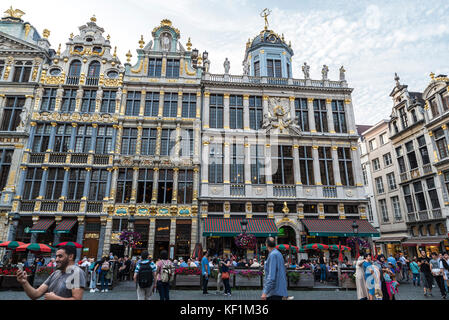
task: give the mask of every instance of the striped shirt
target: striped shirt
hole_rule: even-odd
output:
[[[148,260],[143,260],[138,262],[137,264],[134,272],[137,274],[138,273],[140,269],[140,266],[143,262],[143,264],[150,263],[150,265],[152,269],[153,272],[156,272],[156,266],[153,262],[149,262],[151,261],[147,259]]]

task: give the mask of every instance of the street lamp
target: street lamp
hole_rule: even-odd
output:
[[[240,223],[241,225],[243,235],[244,234],[246,234],[248,221],[247,222],[246,216]],[[245,247],[245,262],[247,259],[247,250]]]
[[[355,239],[356,237],[356,259],[358,259],[359,255],[359,250],[358,239],[357,234],[358,236],[358,227],[359,227],[356,220],[354,220],[352,224],[352,228],[355,235],[356,235]]]
[[[192,61],[192,65],[194,69],[201,69],[204,71],[206,68],[207,67],[203,64],[203,66],[198,66],[199,50],[195,48],[195,49],[192,50],[191,57]],[[206,61],[208,60],[208,52],[206,51],[205,50],[202,54],[202,59],[203,63]]]
[[[17,228],[20,220],[20,214],[17,212],[15,212],[12,218],[13,224],[13,226],[15,230],[15,232]],[[12,240],[14,240],[13,238]]]

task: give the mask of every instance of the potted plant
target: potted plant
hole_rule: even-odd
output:
[[[40,267],[36,270],[34,278],[33,285],[34,287],[38,287],[43,283],[44,283],[47,278],[54,272],[56,268],[52,267],[48,267],[44,266],[46,267]]]
[[[314,285],[314,276],[312,271],[311,270],[307,270],[295,271],[292,270],[287,272],[289,287],[313,287]]]
[[[195,286],[199,287],[200,285],[200,278],[201,272],[199,268],[193,268],[187,267],[189,268],[181,268],[183,267],[175,269],[175,284],[177,287],[182,286]]]
[[[240,287],[245,287],[243,286],[252,287],[261,287],[262,285],[262,281],[263,271],[258,270],[240,269],[234,269],[229,273],[234,274],[235,280],[235,286]]]
[[[355,273],[353,273],[343,272],[340,277],[340,284],[342,288],[351,289],[355,289],[356,287],[355,277]]]

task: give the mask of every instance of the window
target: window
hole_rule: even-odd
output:
[[[259,61],[255,61],[254,64],[254,76],[256,77],[260,77],[260,63]]]
[[[373,170],[375,171],[380,170],[380,162],[378,158],[376,158],[372,160]]]
[[[402,127],[404,129],[408,127],[408,120],[407,115],[405,111],[405,107],[403,107],[399,109],[399,111]]]
[[[368,220],[371,222],[373,222],[374,218],[373,216],[373,212],[371,204],[371,202],[370,200],[367,204]]]
[[[169,78],[177,78],[179,77],[180,61],[176,59],[167,59],[166,77]]]
[[[146,95],[145,99],[145,103],[144,116],[146,116],[157,117],[159,112],[159,97],[160,97],[159,93],[155,92],[147,92]]]
[[[332,107],[334,126],[336,133],[347,133],[346,119],[345,115],[344,102],[339,100],[333,100],[332,103]]]
[[[25,102],[25,97],[18,96],[14,97],[6,97],[6,103],[4,108],[2,121],[1,126],[1,131],[15,131],[20,122],[20,114],[22,113]]]
[[[122,141],[121,148],[121,154],[128,155],[134,155],[136,152],[137,135],[138,131],[137,128],[124,128],[123,131]]]
[[[180,204],[188,204],[192,203],[193,193],[193,171],[191,170],[179,170],[178,175],[178,184],[177,203]]]
[[[416,113],[416,110],[414,109],[411,110],[412,119],[413,123],[416,123],[418,121]]]
[[[142,92],[134,91],[129,91],[127,95],[126,104],[125,115],[132,116],[138,116],[140,111],[141,93]]]
[[[151,203],[153,188],[153,181],[154,175],[153,177],[154,171],[151,169],[139,169],[137,189],[137,203]]]
[[[432,209],[439,209],[440,207],[440,203],[434,180],[434,178],[432,177],[427,179],[426,180],[427,188],[429,197],[432,207]]]
[[[261,129],[263,120],[263,115],[262,98],[258,96],[250,96],[249,99],[249,112],[250,128],[254,130],[258,130]]]
[[[397,124],[397,123],[395,120],[393,123],[394,134],[397,134],[399,131]]]
[[[386,206],[386,201],[385,199],[381,199],[380,201],[379,199],[379,206],[381,210],[382,218],[383,222],[387,222],[389,221],[387,205]]]
[[[338,206],[336,205],[324,205],[324,210],[325,214],[338,214]]]
[[[293,162],[293,150],[292,146],[280,145],[271,147],[272,167],[272,180],[274,184],[289,185],[294,185]]]
[[[318,211],[317,205],[315,204],[304,204],[303,210],[305,214],[312,213],[317,213]]]
[[[209,120],[210,128],[223,128],[223,95],[210,94],[210,109]]]
[[[419,146],[419,150],[421,157],[421,158],[423,165],[430,163],[430,160],[426,143],[424,135],[419,137],[418,136],[417,141]]]
[[[90,150],[92,138],[93,128],[92,126],[84,125],[79,125],[76,130],[75,147],[75,153],[88,153]]]
[[[151,77],[161,77],[162,63],[162,59],[155,58],[151,58],[149,59],[149,63],[148,76]]]
[[[209,171],[209,183],[223,183],[223,145],[220,143],[213,143],[215,144],[210,144],[209,153],[210,151],[209,160]]]
[[[368,185],[368,179],[367,172],[367,168],[365,164],[363,164],[362,167],[362,171],[364,184],[365,186]]]
[[[400,206],[399,200],[398,196],[396,196],[391,198],[391,202],[392,204],[394,217],[395,221],[399,221],[402,220],[402,216]]]
[[[325,100],[323,100],[315,99],[314,101],[313,99],[314,110],[315,124],[317,132],[328,132],[327,115],[327,109],[326,105]]]
[[[77,89],[64,89],[64,94],[62,99],[61,112],[74,112],[76,107],[76,103]]]
[[[141,153],[143,155],[155,155],[156,149],[157,133],[157,129],[153,128],[144,128],[142,131]]]
[[[106,187],[108,178],[108,174],[107,170],[101,169],[94,169],[91,173],[90,183],[89,188],[89,195],[88,199],[90,200],[97,201],[103,201],[106,196]]]
[[[95,112],[96,102],[96,95],[97,91],[95,90],[84,90],[83,95],[81,108],[81,112]]]
[[[449,109],[449,94],[444,94],[446,95],[442,96],[442,102],[443,110],[446,111]],[[1,65],[0,67],[0,76],[1,74]]]
[[[69,181],[68,194],[67,199],[70,200],[79,200],[83,197],[85,181],[86,179],[87,171],[84,169],[70,169],[69,172]]]
[[[300,146],[299,149],[299,155],[300,169],[301,181],[303,185],[313,185],[315,184],[314,177],[313,162],[312,147],[308,146]]]
[[[383,155],[384,166],[386,167],[392,165],[392,161],[391,154],[389,153],[387,153]]]
[[[196,94],[192,93],[184,93],[183,95],[182,108],[182,112],[181,114],[183,118],[195,118],[196,116],[196,103],[197,99]]]
[[[383,145],[387,143],[387,140],[386,133],[384,133],[379,136],[380,144],[381,145]]]
[[[267,207],[265,203],[252,203],[252,212],[255,213],[266,213],[267,211]]]
[[[384,193],[384,187],[382,177],[377,177],[379,178],[375,178],[376,189],[378,194],[380,194]]]
[[[436,145],[438,150],[440,159],[443,159],[447,157],[448,155],[448,150],[447,143],[443,129],[440,128],[440,129],[434,131],[433,133],[435,140]]]
[[[300,99],[295,99],[295,116],[296,116],[298,120],[298,124],[301,129],[301,131],[309,131],[308,109],[307,99],[303,98],[298,98]]]
[[[335,185],[333,170],[332,160],[331,149],[330,147],[319,147],[318,149],[319,161],[321,180],[322,184],[325,185]]]
[[[15,150],[5,149],[0,149],[0,191],[4,189],[7,183],[10,168],[13,154]]]
[[[28,168],[27,171],[25,178],[24,188],[23,199],[26,200],[34,200],[39,196],[39,192],[42,179],[43,171],[41,168]]]
[[[208,212],[223,212],[223,203],[208,203]]]
[[[229,100],[230,102],[230,129],[243,129],[243,97],[241,96],[231,95]]]
[[[75,60],[70,64],[69,71],[69,76],[72,77],[79,77],[81,72],[81,63],[79,60]]]
[[[402,173],[406,172],[406,168],[405,161],[403,155],[402,147],[397,147],[396,150],[396,154],[398,162],[400,173]]]
[[[267,76],[270,77],[282,78],[281,61],[282,60],[267,59]]]
[[[163,116],[164,117],[169,117],[174,118],[177,116],[178,98],[178,94],[176,93],[165,93],[164,97]]]
[[[265,184],[265,164],[264,145],[260,144],[255,144],[250,146],[251,162],[250,169],[251,167],[251,184]]]
[[[117,180],[117,184],[116,203],[129,203],[131,198],[132,192],[133,170],[134,169],[128,168],[122,168],[124,169],[119,169],[118,179]]]
[[[342,185],[349,186],[354,186],[354,178],[352,165],[351,154],[350,148],[338,148],[337,150],[338,156],[340,176]]]
[[[397,189],[397,185],[396,184],[394,172],[390,172],[392,173],[387,174],[387,180],[389,187],[389,191],[392,191]]]
[[[230,210],[230,212],[235,213],[244,213],[245,211],[245,204],[243,203],[231,203]]]
[[[377,144],[375,139],[373,139],[369,141],[369,150],[372,151],[376,149],[377,148]]]
[[[244,183],[244,168],[245,154],[244,145],[240,144],[232,144],[231,147],[231,153],[230,176],[230,181],[231,183],[242,184]]]
[[[423,211],[427,210],[427,207],[423,190],[421,181],[419,181],[414,183],[413,183],[415,198],[419,211]]]
[[[107,91],[103,91],[103,94],[101,107],[100,112],[103,113],[115,113],[116,105],[116,91],[115,91],[105,90]]]
[[[164,169],[159,171],[158,190],[158,196],[157,203],[171,203],[172,199],[173,191],[173,170]]]
[[[17,61],[14,67],[13,82],[29,82],[31,73],[32,63],[31,61]]]
[[[100,62],[96,61],[94,61],[89,65],[88,72],[86,79],[86,85],[96,86],[98,83],[100,72]]]
[[[52,88],[45,88],[44,91],[42,99],[41,107],[41,111],[53,111],[55,110],[56,98],[56,94],[57,90],[56,88],[50,89]]]
[[[194,152],[194,133],[193,129],[184,129],[182,130],[181,131],[181,145],[180,156],[183,157],[192,157]]]
[[[437,102],[435,98],[431,100],[430,101],[430,106],[431,112],[433,117],[435,117],[439,115],[439,112]]]
[[[113,127],[109,126],[98,126],[96,141],[95,152],[98,154],[107,154],[113,151],[114,150],[114,146],[112,146],[113,131]]]
[[[449,171],[445,171],[447,172],[444,172],[444,182],[446,187],[446,191],[449,195]]]
[[[32,152],[46,152],[49,146],[49,142],[51,131],[52,126],[48,123],[44,124],[37,124],[33,139]]]
[[[46,188],[45,199],[53,200],[57,200],[60,198],[64,181],[65,170],[62,168],[49,168],[48,170],[48,174],[46,182]]]
[[[168,156],[173,155],[175,151],[174,148],[176,140],[176,129],[162,129],[161,140],[161,144],[160,155],[163,156]]]
[[[412,170],[418,167],[418,165],[416,155],[414,150],[413,141],[411,141],[405,144],[407,152],[407,157],[409,162],[410,168],[410,170]]]
[[[3,77],[3,73],[5,66],[5,62],[4,60],[0,60],[0,79],[4,78]]]
[[[55,147],[51,146],[54,152],[68,152],[70,145],[71,138],[73,127],[69,124],[59,124],[56,129],[56,133],[54,142],[54,146]]]
[[[404,198],[406,205],[407,211],[408,213],[412,213],[415,212],[414,205],[411,193],[410,185],[404,185],[403,188]]]

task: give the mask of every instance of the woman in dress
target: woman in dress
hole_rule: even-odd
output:
[[[368,291],[366,287],[365,280],[364,281],[365,278],[363,266],[364,261],[365,261],[363,256],[360,256],[357,261],[356,264],[356,272],[355,274],[356,278],[357,298],[360,300],[367,300],[368,296]]]
[[[365,281],[366,286],[368,291],[368,299],[370,300],[374,300],[375,290],[375,272],[373,268],[372,267],[372,263],[371,254],[366,254],[365,257],[364,261],[362,265],[364,271]]]

